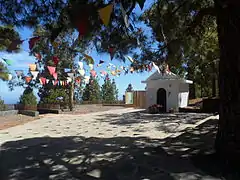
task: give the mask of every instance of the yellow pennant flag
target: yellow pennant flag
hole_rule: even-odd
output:
[[[88,64],[94,64],[94,61],[92,57],[86,54],[83,54],[85,58],[85,62],[86,60]]]
[[[106,24],[106,27],[109,23],[111,15],[113,8],[113,4],[111,4],[107,6],[103,8],[102,8],[98,11],[99,13],[99,15],[105,26]]]

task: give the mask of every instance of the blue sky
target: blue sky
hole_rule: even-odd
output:
[[[0,54],[0,58],[4,58],[13,60],[13,65],[8,67],[12,74],[15,75],[14,69],[15,70],[24,70],[26,73],[28,70],[28,64],[36,62],[35,57],[29,55],[28,41],[27,40],[23,42],[22,48],[23,50],[19,53],[11,53],[1,52]],[[119,90],[119,98],[120,96],[120,99],[125,92],[125,90],[130,82],[133,86],[134,90],[143,90],[145,89],[145,85],[140,82],[144,80],[153,72],[146,72],[142,73],[136,73],[124,75],[123,72],[120,77],[111,76],[111,78],[114,78],[116,82],[117,86]],[[0,80],[0,94],[1,98],[6,102],[4,103],[10,104],[17,103],[19,99],[19,97],[22,93],[24,89],[20,87],[16,87],[13,92],[8,89],[7,83]],[[106,70],[106,66],[110,63],[111,63],[117,66],[125,65],[126,66],[124,63],[113,59],[111,62],[109,54],[97,54],[96,50],[91,52],[89,53],[93,58],[96,62],[94,66],[95,69],[98,73],[99,75],[100,70]],[[32,37],[32,30],[27,28],[18,29],[19,34],[20,32],[21,39],[27,39],[31,37]],[[105,62],[103,66],[99,67],[96,66],[99,61],[100,60],[104,60]],[[151,0],[150,0],[145,3],[145,8],[149,7],[152,2]],[[135,11],[137,14],[142,13],[137,5]],[[99,83],[100,83],[100,86],[103,82],[102,78]],[[129,64],[129,62],[126,63]],[[37,92],[36,90],[35,93]]]

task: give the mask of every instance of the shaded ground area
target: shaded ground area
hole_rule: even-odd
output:
[[[54,179],[55,180],[76,179],[93,180],[97,179],[112,180],[135,180],[139,179],[160,180],[172,180],[176,179],[191,180],[237,179],[240,178],[220,168],[217,162],[207,159],[207,161],[197,158],[196,154],[211,152],[216,131],[217,119],[211,119],[193,129],[189,129],[184,133],[174,138],[169,138],[161,139],[142,137],[115,137],[107,138],[75,136],[63,137],[58,138],[46,137],[25,139],[17,141],[7,142],[2,145],[0,157],[0,180],[7,180],[11,179],[22,180]]]
[[[155,130],[160,131],[164,133],[172,133],[181,132],[185,130],[185,128],[194,126],[202,120],[210,116],[212,114],[202,113],[178,113],[170,114],[172,113],[160,114],[149,114],[144,111],[139,111],[141,112],[135,112],[119,114],[107,114],[99,115],[97,119],[101,121],[102,122],[106,122],[110,124],[111,125],[123,126],[127,128],[128,129],[134,128],[135,130],[140,132],[147,131]]]

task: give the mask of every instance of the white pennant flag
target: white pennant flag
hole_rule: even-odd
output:
[[[78,62],[79,66],[79,69],[83,69],[83,62],[79,61],[81,62]]]
[[[74,74],[75,73],[67,73],[67,75],[71,78],[73,78]]]
[[[78,71],[81,76],[84,76],[85,74],[85,70],[83,69],[79,69]]]
[[[122,3],[120,3],[120,9],[121,9],[124,20],[126,27],[128,28],[130,24],[129,23],[128,17],[125,10],[124,9],[122,5]]]
[[[160,73],[160,70],[158,66],[153,62],[154,63],[152,63],[155,69]]]
[[[31,71],[31,73],[33,77],[33,78],[31,79],[36,80],[37,77],[39,73],[39,71]]]
[[[68,77],[67,78],[67,83],[68,83],[72,82],[72,78]]]
[[[90,77],[91,76],[85,76],[84,81],[86,82],[84,83],[89,83]]]
[[[12,80],[13,77],[12,74],[8,74],[8,79],[9,81]]]
[[[93,70],[93,64],[89,64],[90,71],[91,70]]]

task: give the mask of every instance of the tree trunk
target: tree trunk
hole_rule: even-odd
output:
[[[196,97],[195,83],[193,81],[193,84],[190,84],[189,87],[189,99],[195,99]],[[191,62],[188,62],[188,76],[186,77],[190,80],[193,80],[194,78],[194,69],[191,64]]]
[[[71,83],[71,84],[69,96],[69,105],[70,111],[73,111],[73,108],[74,104],[73,106],[74,102],[74,82]]]
[[[212,66],[212,97],[216,97],[216,71],[215,64],[213,61]]]
[[[219,85],[220,101],[219,120],[218,131],[215,146],[217,154],[229,162],[237,162],[239,165],[240,155],[240,77],[240,44],[239,46],[240,38],[240,9],[239,0],[219,0],[215,0],[215,4],[217,13],[218,35],[221,55],[220,53],[219,72]]]

